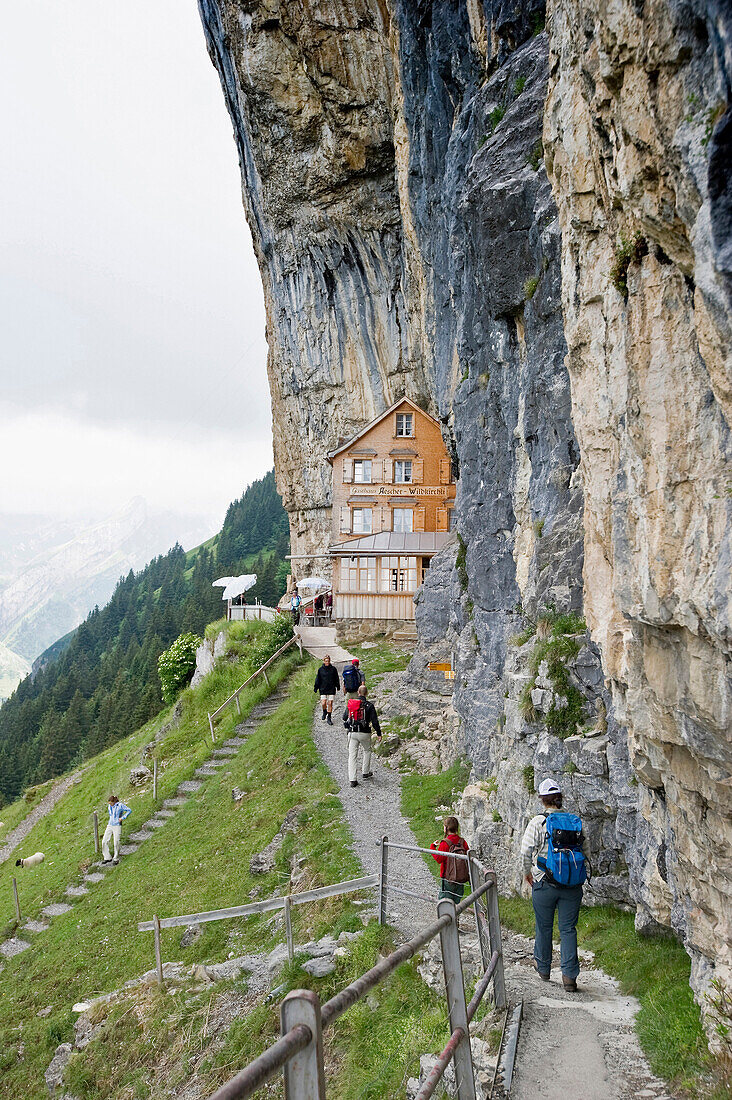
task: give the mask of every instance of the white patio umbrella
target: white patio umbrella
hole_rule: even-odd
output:
[[[226,578],[222,578],[218,581],[213,582],[214,585],[220,585],[222,580],[226,582],[222,596],[223,600],[233,599],[244,593],[255,585],[257,580],[257,574],[250,574],[236,577]]]
[[[325,578],[316,576],[312,576],[297,581],[297,585],[298,589],[307,589],[330,588],[331,586],[330,582]]]

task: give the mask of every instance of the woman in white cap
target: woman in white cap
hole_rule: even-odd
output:
[[[532,900],[535,916],[535,938],[534,957],[537,971],[544,982],[550,979],[552,955],[552,937],[555,909],[558,913],[562,979],[565,990],[576,993],[579,962],[577,947],[577,922],[582,899],[582,883],[586,877],[585,864],[589,865],[589,847],[582,831],[582,823],[576,815],[562,814],[562,790],[553,780],[545,779],[537,790],[545,811],[529,820],[521,845],[524,879],[532,887]],[[568,880],[565,885],[551,874],[553,866],[559,878],[564,877]],[[556,869],[562,866],[572,868],[567,875]],[[554,840],[550,854],[550,834]]]

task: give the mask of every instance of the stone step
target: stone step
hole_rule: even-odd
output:
[[[48,929],[50,926],[47,922],[33,920],[29,920],[22,926],[24,931],[35,933],[40,933]]]
[[[239,737],[234,737],[230,738],[223,742],[223,747],[229,747],[238,749],[241,745],[245,744],[248,738],[244,736]]]
[[[142,830],[157,829],[163,827],[167,822],[167,818],[162,818],[153,817],[144,823],[143,822]]]
[[[168,808],[164,808],[157,811],[155,815],[158,818],[162,818],[169,819],[175,816],[176,811]]]
[[[163,808],[168,809],[176,809],[183,805],[187,802],[187,798],[184,796],[178,796],[180,797],[168,798],[163,801]]]
[[[47,906],[41,911],[44,916],[53,917],[69,912],[72,908],[72,906],[66,903],[54,903]]]
[[[11,958],[27,949],[32,945],[28,942],[17,937],[12,938],[0,944],[0,953],[6,958]]]
[[[213,776],[218,774],[217,769],[205,765],[195,770],[194,775],[203,778],[209,778]]]
[[[155,834],[141,830],[137,832],[130,835],[129,839],[139,843],[151,838]]]
[[[70,897],[80,897],[89,893],[88,887],[82,885],[74,886],[68,886],[65,890],[65,894]]]
[[[120,845],[119,851],[121,855],[126,856],[131,855],[137,852],[139,846],[136,844],[126,844],[124,845]]]
[[[213,750],[213,757],[226,757],[230,758],[236,755],[239,747],[225,744],[221,747]]]
[[[104,880],[105,876],[103,872],[92,872],[84,875],[84,881],[90,883],[97,883]]]
[[[189,780],[181,783],[178,788],[178,792],[185,793],[190,793],[198,791],[204,784],[198,780]]]

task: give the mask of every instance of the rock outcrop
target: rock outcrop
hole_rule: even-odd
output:
[[[323,454],[404,393],[439,419],[458,473],[456,540],[433,563],[417,601],[418,643],[409,678],[432,702],[425,762],[440,767],[464,751],[474,766],[463,810],[485,855],[501,860],[511,884],[519,835],[535,803],[535,782],[549,774],[563,780],[588,822],[597,862],[596,898],[637,906],[641,928],[673,927],[692,955],[694,987],[702,992],[714,966],[727,979],[730,956],[729,535],[729,360],[732,277],[729,90],[730,38],[723,5],[570,1],[550,5],[545,32],[543,3],[469,0],[449,4],[406,0],[199,0],[211,56],[220,74],[239,152],[247,213],[264,283],[278,485],[291,517],[292,550],[304,569],[326,569],[331,473]],[[454,693],[426,665],[435,657],[453,660]]]

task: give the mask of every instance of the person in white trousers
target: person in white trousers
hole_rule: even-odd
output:
[[[108,801],[109,820],[103,836],[102,845],[103,863],[107,864],[112,863],[116,865],[119,861],[119,851],[121,832],[121,822],[132,812],[130,808],[120,801],[116,795],[111,795]],[[114,858],[111,858],[109,844],[113,838],[114,850]]]
[[[357,774],[357,759],[359,745],[363,754],[362,765],[362,778],[367,779],[374,777],[371,771],[371,727],[373,727],[378,737],[382,736],[376,710],[372,702],[367,699],[367,689],[365,684],[360,685],[356,698],[348,700],[343,718],[345,727],[348,732],[348,774],[351,787],[358,787]]]

